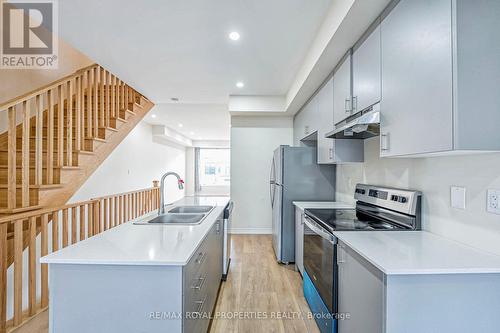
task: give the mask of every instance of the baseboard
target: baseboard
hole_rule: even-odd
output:
[[[230,233],[233,234],[272,234],[272,228],[231,228]]]

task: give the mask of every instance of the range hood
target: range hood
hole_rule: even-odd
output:
[[[334,130],[325,135],[326,138],[345,139],[366,139],[380,134],[380,104],[378,103],[350,117],[344,121],[336,125]]]

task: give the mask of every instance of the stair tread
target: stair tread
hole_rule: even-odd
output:
[[[51,168],[55,169],[68,170],[78,170],[82,168],[78,166],[54,166]],[[8,169],[8,165],[4,164],[0,164],[0,169]],[[22,166],[16,165],[16,169],[22,169]],[[35,169],[36,167],[32,165],[30,165],[30,169]],[[47,169],[47,167],[46,166],[42,166],[42,169]]]
[[[64,184],[52,184],[34,185],[31,184],[29,185],[30,189],[39,189],[43,190],[48,189],[56,189],[64,187]],[[7,189],[8,187],[8,185],[4,184],[0,184],[0,189]],[[22,187],[22,185],[18,184],[16,184],[16,189],[21,189]]]
[[[22,207],[11,209],[4,208],[0,208],[0,214],[16,214],[30,211],[42,209],[44,207],[40,205],[31,205],[33,206]]]

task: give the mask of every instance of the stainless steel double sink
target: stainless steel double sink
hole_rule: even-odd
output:
[[[193,225],[200,224],[209,213],[213,210],[214,206],[177,206],[167,211],[167,213],[158,216],[150,220],[136,223],[137,224],[177,224],[175,225],[184,224]]]

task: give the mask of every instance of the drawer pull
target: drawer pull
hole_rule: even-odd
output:
[[[198,304],[198,308],[196,312],[200,314],[201,314],[202,311],[207,298],[207,295],[206,295],[203,300],[199,301],[195,301],[195,304]]]
[[[195,262],[198,264],[202,264],[204,261],[206,257],[207,252],[200,252],[198,255],[198,257]]]
[[[200,290],[202,289],[204,285],[207,278],[208,273],[206,274],[205,275],[205,276],[198,279],[199,283],[198,285],[192,287],[193,289]]]

